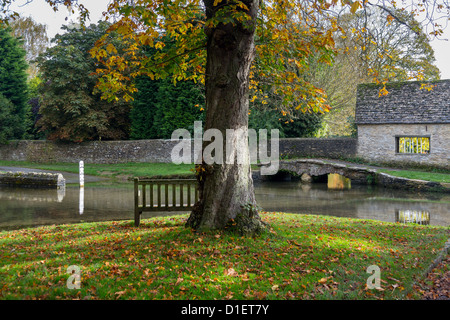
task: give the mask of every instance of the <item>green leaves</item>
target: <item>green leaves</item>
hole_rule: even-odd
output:
[[[20,126],[21,119],[15,114],[14,115],[15,108],[13,104],[0,93],[0,144],[6,144],[9,140],[14,138],[14,132],[16,128]]]
[[[110,24],[103,22],[96,25],[92,25],[85,29],[68,29],[64,35],[58,35],[52,40],[56,45],[48,49],[45,54],[39,57],[39,64],[42,74],[42,83],[40,90],[42,101],[40,112],[42,116],[38,123],[42,131],[46,131],[49,139],[80,142],[85,140],[102,139],[127,139],[129,132],[129,123],[128,119],[130,104],[123,100],[110,102],[101,99],[101,95],[94,90],[98,77],[95,73],[99,65],[91,56],[88,51],[94,46],[95,42],[103,36]],[[108,38],[106,49],[98,51],[98,56],[102,59],[111,59],[111,55],[118,54],[121,46],[118,38],[112,35]],[[125,80],[126,74],[119,73],[126,71],[125,63],[122,59],[123,67],[111,81],[113,85],[118,77]],[[101,84],[106,79],[100,79]],[[129,97],[128,92],[124,97]]]
[[[14,38],[11,34],[11,30],[0,24],[0,96],[2,96],[0,104],[0,118],[2,118],[0,125],[0,140],[11,139],[22,139],[25,132],[27,123],[25,120],[29,107],[27,103],[28,99],[27,86],[27,76],[26,71],[28,66],[25,60],[25,52],[22,48],[18,39]]]

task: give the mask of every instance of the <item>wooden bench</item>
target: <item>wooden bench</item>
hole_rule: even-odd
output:
[[[160,179],[134,178],[135,226],[139,226],[141,216],[142,212],[154,212],[191,211],[194,205],[197,201],[199,197],[198,188],[198,184],[196,179]]]

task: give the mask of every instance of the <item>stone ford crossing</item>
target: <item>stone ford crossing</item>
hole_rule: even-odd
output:
[[[21,188],[39,188],[52,189],[50,188],[60,189],[65,187],[65,180],[62,174],[58,173],[31,172],[30,172],[7,172],[3,173],[0,173],[0,186],[16,187]]]

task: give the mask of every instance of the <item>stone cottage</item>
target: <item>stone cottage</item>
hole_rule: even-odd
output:
[[[441,80],[428,83],[433,85],[432,91],[422,87],[421,82],[403,82],[387,84],[386,88],[390,94],[383,96],[379,95],[380,87],[373,84],[363,84],[358,86],[355,115],[355,120],[358,130],[358,140],[357,155],[363,159],[381,162],[395,162],[431,165],[450,169],[450,80]]]

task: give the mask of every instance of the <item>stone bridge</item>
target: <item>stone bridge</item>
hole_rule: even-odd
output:
[[[446,193],[450,193],[450,183],[443,183],[397,177],[383,172],[379,172],[378,169],[372,167],[336,160],[302,159],[295,159],[293,160],[280,160],[279,165],[279,171],[301,177],[305,173],[312,177],[324,176],[331,173],[336,173],[351,179],[351,184],[374,184],[388,188],[401,189],[407,189],[419,191],[433,191]],[[270,176],[260,176],[264,179]]]
[[[374,184],[376,180],[377,172],[376,170],[365,167],[323,160],[311,159],[299,159],[297,160],[281,160],[279,164],[279,171],[284,172],[298,176],[302,176],[304,174],[314,177],[326,175],[332,173],[339,174],[348,178],[355,184]]]

